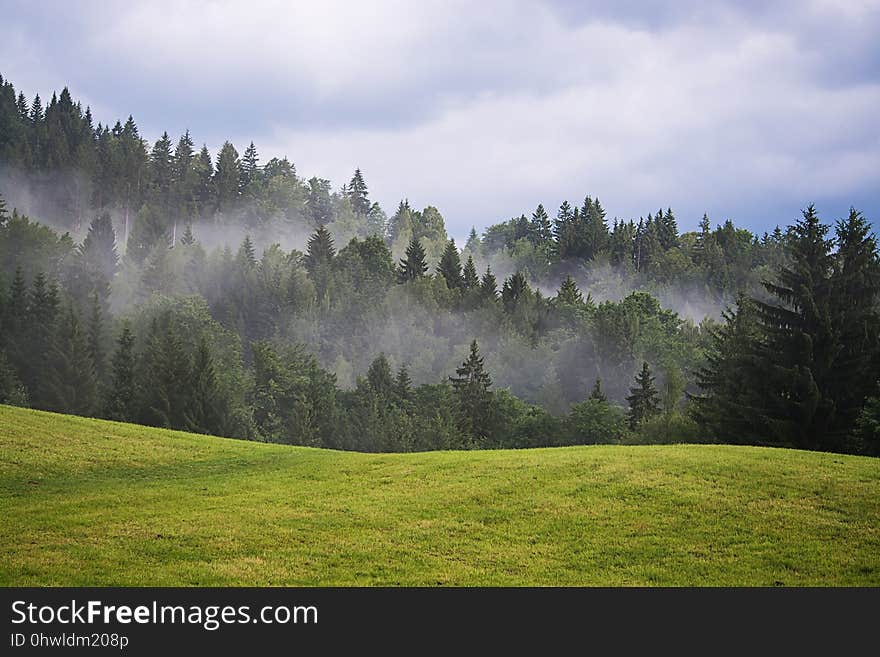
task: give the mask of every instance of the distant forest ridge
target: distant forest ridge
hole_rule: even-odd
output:
[[[670,207],[636,219],[608,219],[598,198],[563,204],[552,214],[543,205],[454,244],[436,207],[416,209],[403,199],[390,217],[373,201],[360,169],[337,191],[324,178],[301,179],[286,157],[261,163],[253,142],[241,154],[227,141],[214,158],[186,132],[174,143],[166,133],[151,146],[140,137],[134,119],[102,126],[65,89],[46,104],[37,96],[31,102],[0,77],[0,301],[3,311],[0,359],[0,402],[246,438],[371,451],[621,442],[724,441],[871,453],[877,452],[880,266],[870,224],[856,209],[830,227],[809,205],[795,224],[758,236],[727,221],[715,227],[705,215],[696,231],[680,234]]]

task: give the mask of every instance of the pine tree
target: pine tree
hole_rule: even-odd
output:
[[[357,168],[354,174],[346,189],[346,193],[356,214],[365,216],[369,214],[371,206],[368,196],[368,192],[366,184],[359,168]]]
[[[564,304],[576,306],[581,306],[584,302],[583,297],[572,277],[568,275],[561,284],[556,296],[556,302],[559,304]]]
[[[411,400],[412,390],[412,381],[405,363],[399,369],[396,376],[394,384],[394,392],[398,399],[404,402]]]
[[[180,243],[185,246],[190,246],[195,244],[196,240],[193,233],[191,224],[187,224],[183,235],[181,238]]]
[[[373,392],[385,398],[389,397],[393,391],[394,387],[394,382],[390,366],[384,353],[380,353],[373,361],[368,369],[367,378],[368,385]]]
[[[479,277],[472,256],[469,254],[465,265],[463,269],[462,281],[464,289],[469,290],[474,290],[478,288],[480,284]]]
[[[640,372],[635,377],[635,387],[630,389],[630,395],[626,398],[629,405],[629,412],[628,416],[630,429],[635,430],[642,421],[659,414],[659,400],[658,393],[654,385],[654,380],[647,362],[643,362],[643,366]]]
[[[465,249],[471,253],[478,253],[481,245],[481,242],[476,230],[472,225],[468,238],[466,242]]]
[[[316,289],[317,296],[319,300],[325,296],[329,283],[335,251],[332,237],[326,227],[321,225],[308,241],[307,252],[303,259],[304,264]]]
[[[398,279],[401,283],[415,280],[424,276],[428,269],[425,251],[418,238],[413,237],[406,250],[405,256],[400,262],[398,268]]]
[[[322,224],[311,237],[308,242],[307,247],[307,252],[304,258],[304,264],[307,270],[312,274],[316,273],[320,267],[328,267],[332,262],[335,255],[334,243],[331,234]]]
[[[607,402],[607,397],[603,391],[601,385],[601,379],[597,377],[593,387],[590,392],[589,399],[594,400],[600,402]]]
[[[501,293],[501,300],[506,312],[512,313],[523,299],[529,294],[530,290],[529,285],[521,271],[517,271],[507,279],[504,282]]]
[[[321,179],[314,177],[308,181],[309,187],[308,198],[306,204],[306,213],[312,225],[317,228],[329,223],[333,220],[333,207],[330,195],[330,182],[325,179]]]
[[[529,234],[531,241],[536,244],[550,241],[553,235],[552,228],[549,217],[543,205],[539,204],[534,212],[530,223]]]
[[[205,216],[216,208],[216,193],[214,185],[214,169],[212,159],[206,145],[203,145],[193,164],[195,179],[194,197],[198,212],[201,216]]]
[[[260,172],[258,155],[253,140],[245,151],[241,161],[241,173],[240,186],[243,191],[253,182],[259,179]]]
[[[96,380],[99,383],[104,380],[105,370],[105,361],[103,336],[104,332],[103,323],[104,323],[102,307],[97,293],[93,293],[91,300],[91,312],[87,331],[88,349],[94,368]]]
[[[250,270],[256,268],[257,264],[256,251],[249,234],[247,234],[241,244],[239,250],[237,258],[238,261],[243,268]],[[331,242],[331,250],[332,248],[332,240]]]
[[[112,358],[111,365],[111,384],[107,389],[104,405],[105,413],[108,418],[119,421],[134,421],[136,417],[136,406],[134,338],[129,322],[125,320],[117,344],[117,348]]]
[[[778,283],[764,282],[764,288],[777,300],[773,303],[756,301],[759,320],[765,337],[758,354],[764,364],[764,370],[753,384],[762,391],[765,406],[755,419],[766,427],[769,436],[776,442],[811,449],[820,448],[833,419],[834,409],[831,369],[839,346],[835,336],[832,318],[832,297],[834,292],[831,279],[834,263],[831,251],[834,241],[826,238],[829,227],[821,223],[811,204],[790,231],[791,266],[782,267],[778,273]]]
[[[116,247],[116,237],[109,212],[103,212],[94,218],[90,224],[87,234],[80,248],[80,252],[83,258],[87,271],[96,271],[101,273],[108,282],[112,280],[117,270],[119,259]]]
[[[186,428],[187,424],[186,414],[190,407],[191,384],[192,380],[192,360],[184,345],[177,326],[172,322],[170,317],[164,316],[161,321],[153,319],[142,358],[142,366],[139,378],[138,395],[141,404],[139,422],[151,426],[180,429]]]
[[[196,158],[194,150],[194,143],[187,129],[179,140],[175,149],[172,161],[171,175],[172,195],[172,211],[176,222],[178,217],[190,219],[195,215],[197,202],[198,173],[195,164]]]
[[[837,222],[836,233],[838,247],[832,280],[831,306],[833,331],[839,346],[829,373],[828,391],[834,402],[835,413],[827,446],[837,449],[844,448],[847,437],[852,431],[866,398],[878,392],[877,387],[880,369],[880,261],[876,239],[871,233],[871,226],[857,210],[851,208],[848,218]]]
[[[226,141],[219,152],[213,181],[216,194],[217,206],[220,211],[228,211],[237,203],[240,193],[241,172],[238,152],[230,142]]]
[[[480,297],[487,300],[496,301],[498,295],[496,278],[491,271],[491,267],[487,265],[487,268],[481,280],[480,289]]]
[[[150,154],[151,194],[152,201],[167,215],[171,212],[172,206],[171,191],[173,176],[172,145],[168,133],[164,132],[161,138],[156,141]]]
[[[447,244],[439,262],[436,272],[444,278],[449,289],[460,289],[464,284],[459,253],[452,238],[447,243]]]
[[[63,313],[52,346],[51,358],[52,364],[48,385],[48,393],[45,408],[59,412],[85,416],[91,415],[96,411],[97,401],[97,393],[96,378],[87,338],[82,330],[80,320],[71,306],[67,313]]]
[[[184,425],[187,431],[206,434],[221,434],[223,422],[223,405],[218,377],[212,356],[204,336],[201,336],[196,350],[191,373],[187,407],[184,411]]]
[[[490,389],[492,384],[490,375],[485,371],[483,359],[480,355],[477,340],[471,342],[469,356],[456,371],[457,376],[449,378],[458,402],[462,430],[479,441],[484,440],[491,436],[493,427],[494,396]]]

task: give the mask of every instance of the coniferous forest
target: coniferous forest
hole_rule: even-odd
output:
[[[611,443],[724,442],[880,455],[880,261],[870,219],[854,208],[844,217],[824,217],[805,199],[803,212],[762,236],[705,215],[694,232],[679,232],[676,215],[662,200],[642,217],[608,217],[594,190],[575,202],[552,200],[454,243],[437,207],[413,208],[405,198],[392,210],[371,201],[366,174],[358,169],[340,188],[320,177],[302,178],[288,158],[262,161],[253,142],[240,152],[228,141],[214,154],[187,132],[146,142],[133,119],[101,123],[65,89],[50,99],[30,98],[0,77],[0,403],[239,438],[362,451],[402,451]]]

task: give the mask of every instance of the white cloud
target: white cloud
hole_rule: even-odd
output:
[[[880,24],[879,0],[760,3],[746,10],[738,3],[678,3],[623,10],[614,2],[582,4],[489,1],[267,2],[131,2],[107,8],[103,3],[46,11],[23,4],[30,19],[5,42],[34,44],[35,48],[0,48],[11,69],[43,76],[38,83],[70,81],[75,95],[93,100],[125,117],[131,111],[148,133],[187,128],[214,148],[227,136],[241,147],[254,138],[263,157],[288,154],[301,174],[328,177],[338,186],[361,166],[373,194],[391,212],[403,195],[419,205],[438,205],[455,235],[533,208],[598,194],[610,213],[628,217],[672,204],[685,226],[693,226],[701,213],[759,209],[769,199],[800,205],[822,196],[877,195],[880,179],[878,51],[872,40]],[[72,25],[55,54],[33,26],[50,16]]]

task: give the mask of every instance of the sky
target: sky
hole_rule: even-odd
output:
[[[855,206],[877,225],[880,207],[880,0],[763,2],[613,0],[592,2],[445,1],[197,2],[43,2],[0,0],[0,73],[29,97],[69,87],[75,98],[90,106],[96,121],[111,122],[133,114],[143,136],[153,141],[166,129],[175,140],[186,128],[215,154],[227,138],[241,151],[254,140],[262,160],[287,155],[302,177],[328,177],[337,189],[360,167],[371,194],[390,215],[404,196],[416,207],[438,206],[453,237],[546,205],[552,215],[563,200],[580,203],[586,194],[600,198],[610,217],[634,218],[672,206],[682,230],[693,230],[705,211],[716,224],[728,218],[759,233],[792,222],[810,202],[829,223]]]

